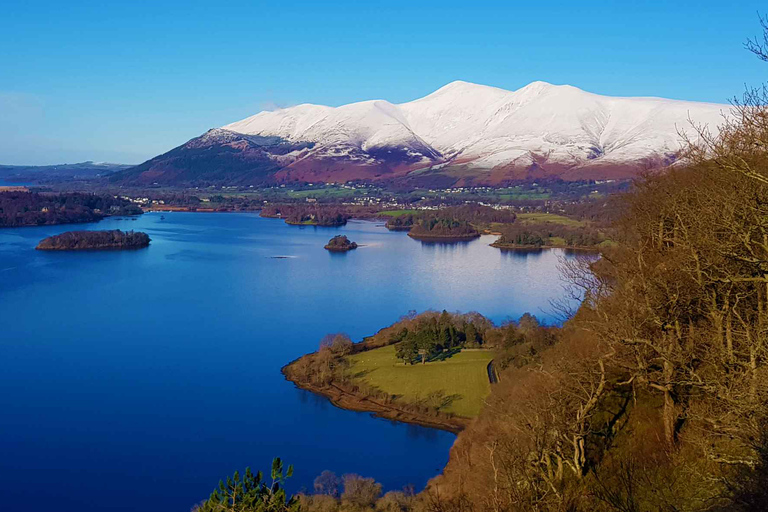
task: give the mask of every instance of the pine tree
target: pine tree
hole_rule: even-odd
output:
[[[262,472],[253,473],[250,468],[246,468],[242,480],[237,470],[232,477],[227,477],[226,482],[220,480],[218,489],[214,490],[208,499],[196,508],[196,512],[294,512],[299,510],[299,501],[293,497],[288,497],[283,487],[286,479],[291,477],[293,473],[293,467],[289,466],[284,470],[283,463],[280,458],[275,458],[272,463],[271,474],[272,481],[270,487],[263,480]]]

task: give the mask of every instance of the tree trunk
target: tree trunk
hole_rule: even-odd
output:
[[[733,338],[732,327],[732,314],[729,308],[726,318],[726,349],[727,359],[730,364],[734,364]]]
[[[675,445],[676,432],[675,434],[676,424],[676,409],[672,391],[673,368],[671,362],[664,361],[664,378],[663,395],[664,399],[663,412],[663,421],[665,433],[665,438],[669,448],[673,448]]]

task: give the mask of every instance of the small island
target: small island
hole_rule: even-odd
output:
[[[116,249],[120,250],[144,248],[150,244],[150,238],[146,233],[130,231],[124,232],[120,230],[109,230],[107,231],[71,231],[43,239],[37,246],[36,250],[58,250],[62,251],[75,250],[95,250]]]
[[[343,235],[338,235],[330,239],[328,243],[323,247],[327,250],[335,252],[344,252],[352,250],[357,248],[358,244],[349,240],[347,236]]]
[[[466,221],[453,218],[435,217],[431,217],[415,223],[408,233],[408,236],[418,240],[427,241],[443,241],[447,242],[471,240],[479,237],[480,234],[476,228]]]
[[[271,205],[261,209],[260,216],[267,218],[280,218],[284,220],[286,224],[300,226],[308,226],[337,227],[345,225],[350,217],[350,214],[341,208],[331,206],[322,208],[315,205],[310,206],[300,205]]]
[[[390,215],[385,225],[386,228],[391,231],[409,231],[413,228],[416,217],[417,218],[414,214],[410,213],[399,215]]]

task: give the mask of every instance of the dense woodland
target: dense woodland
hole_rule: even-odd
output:
[[[563,265],[575,295],[584,299],[578,311],[562,310],[570,319],[559,329],[536,328],[532,337],[517,323],[505,337],[506,364],[482,413],[458,437],[445,470],[422,493],[392,492],[383,495],[375,482],[357,478],[341,481],[328,473],[316,480],[317,495],[297,498],[304,511],[374,510],[448,512],[557,511],[768,511],[768,89],[748,90],[743,99],[734,103],[733,116],[716,137],[702,127],[696,142],[688,142],[685,166],[675,166],[662,175],[648,176],[622,197],[623,211],[614,224],[616,237],[597,262],[585,258]],[[768,27],[765,38],[747,45],[763,60],[768,62]]]
[[[36,250],[78,250],[101,249],[136,249],[146,247],[150,244],[150,237],[145,233],[141,232],[114,230],[107,230],[103,231],[72,231],[45,238],[37,245]]]
[[[141,209],[128,201],[109,195],[99,195],[83,193],[65,193],[59,194],[24,192],[0,192],[0,227],[10,227],[95,222],[109,215],[134,215],[142,213]]]

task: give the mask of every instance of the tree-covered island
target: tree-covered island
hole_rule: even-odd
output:
[[[347,236],[343,235],[337,235],[330,239],[328,243],[323,247],[327,250],[334,252],[346,252],[357,248],[358,244],[355,242],[349,240]]]
[[[124,232],[120,230],[111,230],[107,231],[72,231],[45,238],[37,245],[36,249],[54,251],[116,249],[137,249],[147,247],[151,239],[146,233],[130,231]]]
[[[351,216],[345,208],[332,205],[322,207],[315,205],[310,205],[282,204],[280,205],[272,205],[262,208],[260,216],[268,218],[280,218],[290,225],[308,225],[317,226],[336,227],[344,225]]]

